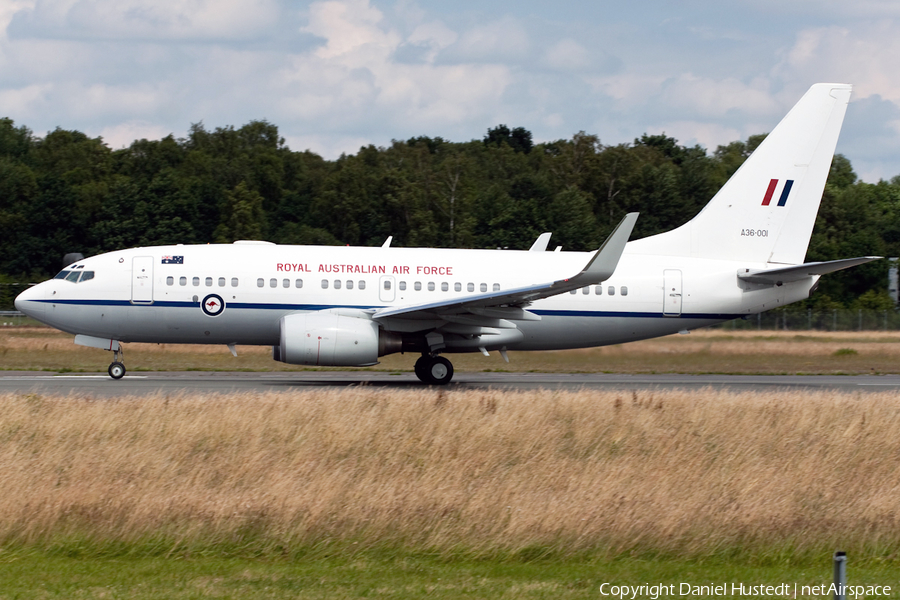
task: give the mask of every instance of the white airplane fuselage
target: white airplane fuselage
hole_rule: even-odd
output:
[[[76,283],[65,279],[52,279],[33,287],[20,297],[19,305],[36,318],[65,332],[128,342],[278,345],[280,319],[287,314],[339,309],[363,311],[465,297],[473,294],[528,286],[578,272],[591,253],[526,251],[296,246],[237,244],[233,245],[179,245],[122,250],[78,261],[79,270],[95,273],[92,279]],[[479,349],[542,350],[599,346],[649,338],[718,323],[776,307],[807,297],[816,277],[775,287],[749,285],[738,280],[737,269],[766,265],[696,258],[631,255],[627,245],[614,275],[605,282],[534,302],[527,310],[541,319],[515,322],[522,336],[487,335],[476,345],[446,348],[446,352],[475,351]],[[394,326],[389,329],[426,330],[437,325],[426,319]],[[179,264],[163,264],[163,256],[180,256]],[[225,304],[204,310],[204,301]]]

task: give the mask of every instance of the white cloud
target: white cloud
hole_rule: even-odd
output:
[[[552,68],[560,70],[580,70],[586,68],[590,63],[590,59],[589,54],[586,48],[574,40],[566,38],[549,47],[542,60]]]
[[[5,0],[0,3],[0,28],[5,34],[6,30],[12,19],[16,14],[26,10],[30,10],[34,7],[36,0]]]
[[[455,46],[456,54],[463,60],[491,61],[516,60],[524,58],[530,50],[531,44],[528,32],[518,20],[510,16],[505,16],[501,19],[485,24],[472,27],[462,33],[458,42]]]
[[[377,121],[393,125],[398,133],[417,127],[456,123],[497,104],[511,78],[506,67],[499,65],[443,64],[407,64],[394,60],[395,51],[404,44],[429,44],[434,50],[452,44],[458,34],[437,21],[420,25],[406,39],[386,24],[382,13],[371,6],[367,0],[333,1],[314,3],[310,8],[310,19],[306,31],[324,39],[324,43],[313,52],[294,56],[279,78],[281,82],[279,106],[283,110],[305,120],[318,120],[317,129],[336,128],[341,131]]]
[[[254,39],[277,21],[279,10],[274,0],[157,0],[150,2],[143,0],[36,0],[31,10],[20,10],[13,20],[15,31],[24,37],[41,37],[61,39],[89,38],[96,40],[236,40]]]
[[[729,113],[738,112],[745,116],[754,115],[767,115],[781,113],[780,107],[773,99],[768,89],[768,82],[759,79],[747,84],[732,78],[718,80],[706,77],[700,77],[690,73],[686,73],[664,83],[660,92],[660,101],[673,112],[685,112],[703,115],[707,118],[721,118]]]
[[[851,3],[844,0],[794,0],[787,2],[780,0],[749,0],[744,3],[769,17],[782,16],[802,16],[815,15],[820,19],[836,18],[845,19],[860,19],[894,17],[900,17],[900,5],[894,0],[855,0]]]
[[[795,42],[774,70],[777,77],[787,82],[797,82],[796,86],[803,87],[818,81],[829,81],[854,83],[854,96],[862,98],[876,94],[900,103],[900,63],[895,58],[900,55],[900,25],[890,19],[870,22],[857,22],[851,27],[831,27],[807,29],[798,32]]]
[[[318,57],[324,59],[339,59],[347,65],[362,66],[372,61],[383,60],[393,52],[400,43],[400,38],[397,33],[379,26],[383,19],[383,13],[370,5],[368,0],[334,0],[312,3],[309,12],[309,25],[303,30],[326,40],[326,44],[315,51]]]
[[[41,111],[46,109],[49,96],[53,89],[53,85],[49,83],[33,84],[20,88],[0,89],[0,105],[6,115],[15,115],[18,120],[33,118]]]
[[[59,126],[105,137],[118,146],[130,143],[127,136],[159,137],[171,132],[182,136],[191,122],[204,121],[210,128],[268,118],[296,150],[311,147],[329,157],[415,135],[437,135],[458,141],[476,138],[498,123],[527,127],[540,139],[560,139],[580,130],[598,134],[606,144],[630,141],[644,132],[665,132],[686,143],[701,143],[709,148],[771,129],[812,83],[825,80],[854,82],[856,88],[839,147],[861,173],[900,174],[900,60],[900,3],[866,0],[856,3],[820,0],[742,2],[729,7],[728,16],[693,2],[674,9],[661,4],[600,7],[588,3],[516,5],[465,1],[451,5],[433,0],[323,0],[300,4],[285,0],[0,0],[0,107],[6,115],[40,133]]]
[[[748,132],[715,123],[696,121],[675,121],[648,127],[647,132],[651,134],[664,134],[677,140],[681,145],[690,146],[697,144],[705,148],[710,152],[714,151],[719,145],[724,145],[736,140],[743,139],[755,132]]]
[[[406,43],[415,46],[423,47],[428,49],[423,58],[426,62],[433,63],[435,59],[440,51],[456,42],[458,38],[458,34],[450,29],[442,23],[437,21],[433,21],[418,26],[406,40]]]

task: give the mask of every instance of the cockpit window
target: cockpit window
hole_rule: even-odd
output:
[[[56,279],[64,279],[71,282],[77,283],[87,281],[93,279],[95,275],[95,271],[85,271],[63,270],[53,278]]]

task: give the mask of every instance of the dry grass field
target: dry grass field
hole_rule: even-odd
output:
[[[496,352],[487,358],[478,353],[450,356],[458,371],[568,372],[678,373],[819,374],[900,373],[900,332],[733,331],[726,329],[704,329],[692,333],[592,349],[549,352],[513,352],[507,365]],[[111,359],[111,353],[73,345],[73,336],[49,328],[29,327],[0,328],[0,369],[90,372],[104,372]],[[224,370],[281,371],[303,369],[272,361],[270,348],[239,346],[237,359],[223,346],[126,344],[126,363],[130,371],[145,370]],[[385,356],[376,370],[411,371],[416,355],[396,355]]]
[[[211,551],[241,555],[296,556],[328,551],[398,550],[475,557],[520,556],[664,557],[695,560],[740,558],[741,562],[792,561],[827,556],[839,546],[859,561],[897,560],[900,543],[900,401],[894,394],[674,392],[637,393],[601,392],[467,392],[361,389],[236,396],[165,397],[115,400],[9,395],[0,397],[0,546],[60,550],[99,554],[121,551],[180,556]]]

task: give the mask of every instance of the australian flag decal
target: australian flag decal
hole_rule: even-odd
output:
[[[184,260],[184,256],[176,256],[166,255],[162,257],[161,264],[183,264]]]

